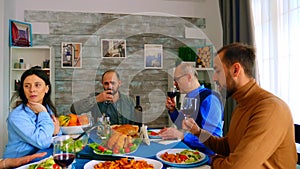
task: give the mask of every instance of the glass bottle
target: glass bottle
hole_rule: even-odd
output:
[[[140,96],[136,96],[136,100],[135,111],[135,119],[138,123],[142,124],[143,122],[143,118],[142,114],[143,116],[142,112],[143,110],[141,105],[140,104]]]

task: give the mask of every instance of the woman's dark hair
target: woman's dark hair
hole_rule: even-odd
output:
[[[21,77],[21,81],[20,86],[18,91],[20,99],[25,106],[28,102],[28,100],[25,95],[23,85],[24,85],[24,81],[27,77],[31,75],[35,75],[42,79],[49,88],[48,92],[45,95],[43,99],[43,103],[42,103],[45,107],[49,106],[49,107],[55,115],[56,116],[57,116],[57,112],[55,107],[52,101],[51,100],[51,85],[50,80],[46,72],[39,67],[32,67],[24,72]]]

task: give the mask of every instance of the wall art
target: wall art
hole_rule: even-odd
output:
[[[12,46],[16,46],[27,47],[32,46],[32,33],[31,24],[29,23],[13,20],[9,20],[9,45]]]
[[[104,58],[125,58],[126,56],[126,40],[122,39],[101,39],[101,56]]]
[[[81,43],[71,42],[62,42],[61,47],[61,67],[64,68],[81,68],[82,66],[82,45]]]
[[[162,69],[163,65],[163,46],[160,44],[145,44],[144,47],[144,65],[146,69]]]

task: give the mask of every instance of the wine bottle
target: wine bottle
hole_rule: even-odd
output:
[[[141,113],[142,111],[142,106],[140,104],[140,96],[136,96],[136,102],[135,109],[136,111]]]
[[[135,119],[139,126],[141,126],[142,123],[143,125],[143,117],[142,110],[143,112],[142,107],[140,104],[140,96],[136,96],[136,100],[135,111]]]

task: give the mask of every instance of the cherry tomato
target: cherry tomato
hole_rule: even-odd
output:
[[[114,148],[113,151],[114,154],[119,154],[119,152],[120,154],[119,149]]]
[[[125,153],[129,153],[130,152],[130,148],[128,147],[127,146],[124,150]]]
[[[133,143],[128,143],[128,147],[130,147],[134,145]]]
[[[39,167],[36,169],[45,169],[43,167]]]
[[[53,164],[52,168],[55,169],[60,169],[60,166],[57,164]]]

